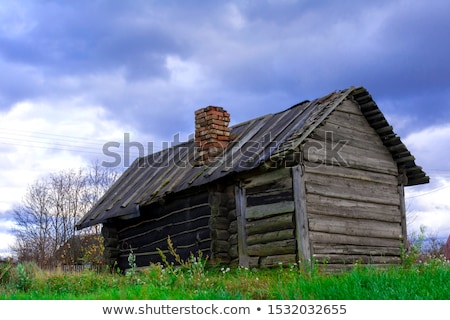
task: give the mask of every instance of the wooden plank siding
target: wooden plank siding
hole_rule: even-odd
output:
[[[306,198],[311,248],[314,259],[320,262],[325,261],[331,271],[344,269],[356,261],[377,265],[399,262],[403,221],[400,213],[401,199],[398,189],[398,171],[396,163],[376,132],[369,124],[359,109],[351,100],[343,102],[306,140],[302,148],[305,177]]]

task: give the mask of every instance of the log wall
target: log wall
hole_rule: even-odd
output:
[[[234,192],[234,184],[225,184],[217,183],[209,187],[209,204],[211,212],[211,216],[209,224],[211,233],[211,247],[210,251],[211,253],[210,262],[214,264],[228,264],[231,262],[232,258],[230,254],[231,245],[229,241],[230,235],[229,229],[230,225],[230,220],[234,218],[228,214],[235,209]]]
[[[265,267],[296,262],[297,245],[295,235],[294,211],[295,207],[292,190],[292,180],[290,168],[283,168],[250,177],[243,180],[241,185],[237,187],[236,198],[236,208],[230,212],[233,219],[229,229],[230,255],[234,262],[238,262],[240,265],[252,267]]]
[[[102,227],[101,231],[104,241],[104,250],[103,255],[105,260],[105,264],[112,270],[118,261],[120,252],[119,247],[119,239],[117,229],[115,225],[110,223],[104,223]]]
[[[312,256],[319,261],[326,261],[331,270],[345,268],[357,261],[374,264],[399,263],[402,238],[402,219],[400,211],[401,197],[398,191],[398,172],[397,165],[377,134],[370,126],[358,108],[350,101],[346,101],[329,116],[322,126],[318,127],[308,138],[303,146],[303,162],[305,174],[306,199]]]
[[[173,199],[161,205],[159,204],[141,208],[140,218],[116,222],[120,253],[118,260],[118,266],[123,269],[129,268],[128,257],[131,251],[136,257],[136,265],[141,266],[147,266],[151,263],[162,262],[158,249],[161,249],[169,261],[173,261],[173,256],[169,253],[167,240],[169,235],[177,253],[185,260],[189,258],[190,254],[196,254],[200,251],[206,256],[211,256],[211,242],[210,222],[211,212],[208,191],[201,189],[196,193]]]

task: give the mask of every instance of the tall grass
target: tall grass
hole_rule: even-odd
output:
[[[205,257],[192,257],[178,266],[169,263],[152,265],[146,268],[139,269],[134,266],[125,274],[114,272],[97,273],[92,271],[85,271],[81,273],[64,273],[60,271],[44,271],[32,264],[22,264],[10,269],[0,280],[0,299],[57,299],[116,300],[131,299],[152,300],[211,299],[215,300],[234,299],[272,299],[276,300],[299,299],[343,300],[354,299],[375,300],[450,299],[450,265],[444,258],[429,259],[426,263],[417,263],[406,266],[391,266],[383,269],[355,264],[350,270],[339,273],[327,273],[316,267],[309,270],[295,266],[288,266],[271,269],[252,269],[224,266],[208,267]],[[133,263],[133,256],[130,252],[130,263]]]

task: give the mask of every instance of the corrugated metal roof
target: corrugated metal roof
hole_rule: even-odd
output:
[[[251,170],[270,160],[282,159],[289,155],[344,99],[354,99],[360,106],[361,110],[393,156],[399,167],[408,177],[408,185],[427,183],[429,179],[420,167],[416,165],[413,157],[388,123],[368,92],[362,87],[352,89],[338,91],[316,100],[303,102],[281,112],[260,117],[231,127],[232,140],[220,158],[208,166],[195,166],[195,143],[193,139],[189,141],[138,159],[131,165],[88,213],[76,224],[79,229],[101,223],[115,217],[132,216],[136,214],[137,207],[159,201],[167,195],[176,193],[197,186],[204,185],[230,174]]]

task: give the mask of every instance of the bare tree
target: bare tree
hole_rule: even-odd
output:
[[[53,252],[56,252],[60,247],[69,242],[69,248],[71,248],[70,243],[74,241],[75,233],[75,225],[77,221],[87,210],[87,205],[83,203],[82,194],[85,187],[85,177],[82,169],[77,171],[73,170],[68,170],[57,173],[51,174],[48,182],[50,187],[49,190],[51,194],[49,206],[52,213],[52,218]],[[73,250],[66,250],[64,260],[74,263],[76,258]]]
[[[38,180],[33,184],[29,186],[21,205],[14,209],[14,218],[17,226],[14,230],[17,241],[15,249],[17,255],[20,260],[31,261],[35,261],[42,265],[46,264],[50,260],[52,252],[51,231],[52,218],[48,207],[49,199],[49,188],[45,181]]]
[[[84,182],[85,182],[83,191],[82,195],[83,203],[86,206],[85,211],[86,212],[100,199],[111,186],[119,177],[121,173],[120,171],[105,167],[101,166],[100,161],[95,161],[85,170],[84,175],[85,178]],[[98,225],[90,228],[84,229],[84,233],[85,232],[92,234],[100,235],[100,231]]]
[[[17,240],[14,248],[19,260],[35,261],[42,266],[54,265],[56,263],[74,263],[79,259],[83,248],[80,244],[82,240],[75,230],[75,224],[92,206],[103,194],[106,190],[118,177],[120,173],[109,168],[101,167],[96,161],[91,166],[77,170],[65,170],[51,174],[34,182],[28,189],[21,204],[14,209],[14,218],[17,226],[14,230]],[[98,235],[99,231],[94,228],[83,231],[83,242],[87,235]]]
[[[85,187],[83,197],[85,203],[90,207],[94,205],[100,198],[118,178],[122,172],[108,168],[102,167],[99,161],[95,161],[88,167],[86,169],[84,173],[85,179]]]

